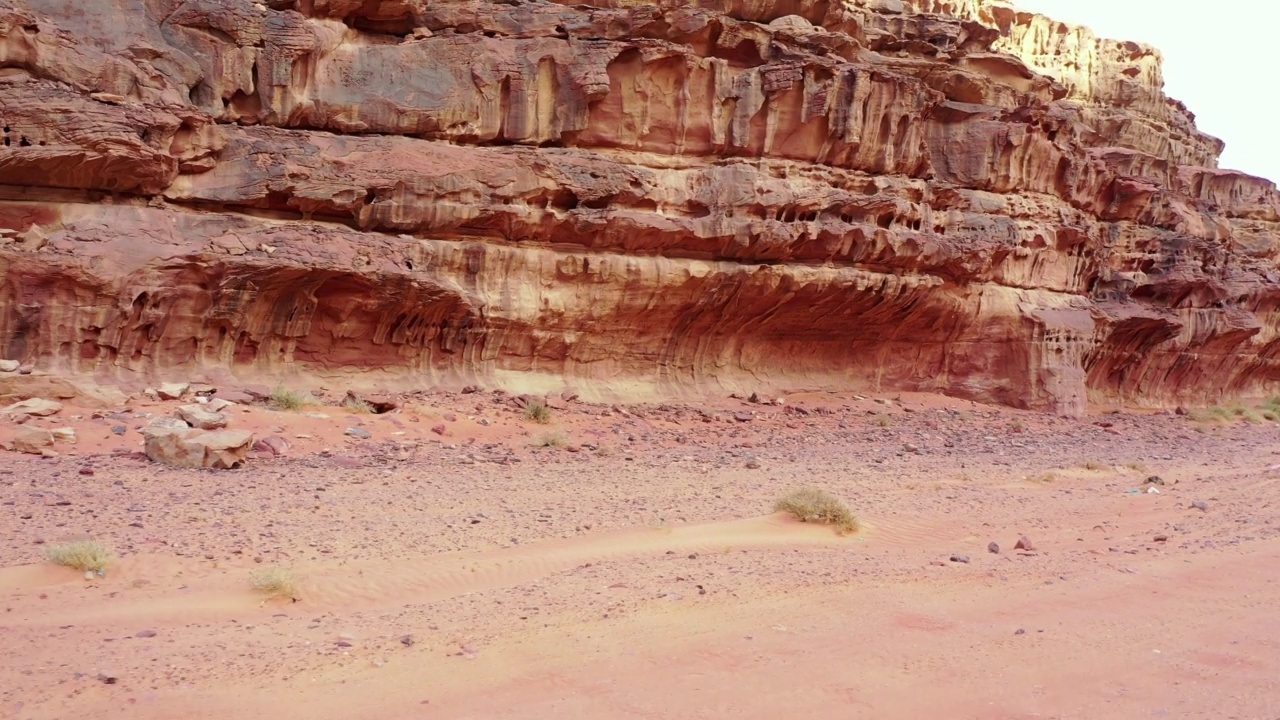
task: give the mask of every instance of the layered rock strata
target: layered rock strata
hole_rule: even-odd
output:
[[[340,375],[372,385],[493,384],[527,390],[571,387],[585,396],[800,387],[859,387],[929,391],[1074,414],[1092,400],[1167,405],[1264,391],[1277,380],[1280,200],[1271,182],[1215,168],[1223,143],[1196,130],[1192,114],[1163,95],[1159,53],[985,0],[593,0],[587,4],[521,0],[0,0],[0,355],[47,369],[127,381],[169,376],[251,379]]]

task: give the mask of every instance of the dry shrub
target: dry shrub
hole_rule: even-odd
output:
[[[844,502],[823,490],[815,488],[802,488],[789,493],[777,502],[774,508],[775,512],[787,512],[802,521],[833,526],[840,535],[858,532],[859,523],[856,517]]]
[[[251,579],[252,585],[255,590],[272,598],[279,598],[297,600],[297,577],[290,569],[279,567],[268,567],[254,572]]]
[[[45,548],[46,557],[53,563],[83,571],[102,572],[111,558],[110,554],[102,543],[95,540],[80,540],[78,541],[50,543]]]

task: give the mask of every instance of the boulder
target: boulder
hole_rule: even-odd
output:
[[[10,373],[17,372],[20,367],[20,363],[18,361],[10,360],[0,360],[0,372]]]
[[[194,429],[182,429],[158,427],[148,427],[143,432],[145,439],[145,453],[152,461],[179,467],[221,469],[233,469],[243,463],[254,444],[253,432],[245,430],[225,430],[210,432]]]
[[[11,445],[13,450],[20,452],[41,455],[46,450],[52,448],[54,441],[54,434],[50,431],[45,429],[27,426],[20,426],[14,436]]]
[[[50,432],[56,442],[61,442],[69,444],[75,444],[77,440],[76,429],[69,427],[51,429]]]
[[[176,400],[180,399],[187,393],[190,386],[188,383],[165,383],[156,388],[156,392],[159,398],[163,400]]]
[[[279,436],[272,435],[257,441],[254,445],[254,451],[264,455],[279,456],[285,454],[291,445],[287,440]]]
[[[56,401],[39,398],[33,398],[9,405],[4,409],[4,413],[12,415],[23,415],[45,417],[58,413],[62,408],[62,404]]]
[[[222,413],[211,411],[200,405],[186,405],[178,408],[174,415],[193,427],[207,431],[223,429],[227,426],[228,420]]]
[[[381,394],[373,394],[352,390],[348,390],[344,403],[354,402],[366,404],[374,414],[383,414],[391,412],[399,408],[401,404],[399,400],[389,395]]]

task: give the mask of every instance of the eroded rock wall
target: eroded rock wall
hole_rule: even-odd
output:
[[[1191,113],[1163,96],[1158,52],[979,0],[702,0],[698,2],[402,0],[0,0],[0,354],[56,369],[125,381],[177,374],[248,378],[345,375],[373,384],[488,383],[609,395],[828,385],[918,389],[1074,414],[1092,399],[1161,404],[1261,391],[1276,381],[1279,199],[1272,183],[1215,168],[1221,142],[1196,131]]]

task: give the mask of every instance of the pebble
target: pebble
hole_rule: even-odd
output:
[[[951,562],[955,563],[959,563],[966,564],[970,563],[970,558],[965,555],[954,555],[950,557]]]
[[[1015,550],[1034,551],[1034,546],[1031,540],[1025,536],[1020,536],[1015,546]]]
[[[372,433],[366,429],[357,427],[348,427],[345,432],[346,435],[354,438],[363,440],[372,438]]]
[[[134,637],[141,638],[153,638],[157,636],[157,631],[150,629],[146,629],[138,632]]]
[[[1191,508],[1199,510],[1203,512],[1208,512],[1208,504],[1204,501],[1200,500],[1196,500],[1191,503]]]
[[[993,541],[988,544],[987,548],[990,554],[1000,554],[1000,547],[997,543]]]

